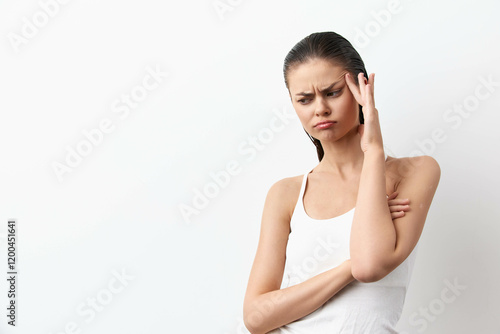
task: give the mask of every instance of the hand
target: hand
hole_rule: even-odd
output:
[[[406,211],[409,211],[409,199],[395,199],[396,196],[397,198],[398,193],[399,192],[395,191],[388,198],[388,203],[390,210],[392,219],[400,218],[404,216]]]
[[[383,141],[379,122],[378,111],[375,107],[374,96],[374,73],[370,74],[368,82],[367,83],[366,79],[361,71],[358,75],[359,88],[349,73],[346,73],[346,82],[351,92],[359,105],[361,105],[364,119],[364,124],[359,124],[358,131],[361,137],[361,150],[365,153],[369,150],[383,150]]]

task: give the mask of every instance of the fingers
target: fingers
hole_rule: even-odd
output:
[[[391,219],[394,219],[403,217],[406,214],[403,212],[392,212],[391,215]]]
[[[392,205],[400,205],[409,204],[409,199],[388,199],[389,203],[387,204]]]
[[[374,99],[374,73],[373,73],[369,75],[369,79],[368,82],[365,87],[366,100],[368,105],[373,105],[375,104]]]
[[[345,77],[348,87],[352,93],[358,104],[362,105],[363,101],[362,101],[359,87],[356,84],[354,80],[350,74],[348,73],[346,73]]]
[[[370,85],[373,90],[374,84],[374,79],[375,73],[372,73],[369,75],[368,84],[370,84]]]
[[[388,200],[392,200],[393,199],[397,196],[398,192],[396,191],[394,192],[388,196]]]
[[[358,84],[357,86],[354,80],[349,73],[346,73],[345,78],[348,86],[356,100],[361,106],[369,105],[374,106],[374,79],[375,73],[370,74],[367,80],[362,71],[358,75]]]
[[[365,96],[366,92],[366,79],[363,72],[359,72],[361,73],[358,73],[358,79],[359,87],[362,99]]]
[[[401,207],[395,206],[390,206],[390,212],[392,219],[400,218],[405,216],[407,211],[409,211],[409,206],[405,205],[406,206],[399,206]]]
[[[409,201],[410,200],[406,198],[404,199],[395,199],[399,193],[398,191],[394,191],[389,197],[388,195],[388,203],[392,219],[400,218],[406,215],[404,213],[410,210],[409,204],[408,206]]]
[[[395,198],[400,194],[399,193],[398,191],[394,191],[393,193],[389,195],[388,200],[390,200],[391,203],[388,204],[400,204],[409,203],[409,199],[407,198],[402,199],[398,199],[392,200]]]
[[[409,211],[409,205],[393,205],[388,208],[390,208],[390,212],[394,212]]]

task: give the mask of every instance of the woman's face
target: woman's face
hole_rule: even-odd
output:
[[[289,91],[293,106],[305,130],[313,137],[321,141],[336,140],[342,137],[351,130],[356,132],[359,124],[359,106],[346,83],[344,75],[349,71],[324,59],[312,59],[304,63],[300,64],[291,68],[288,74]],[[334,122],[322,126],[317,123],[330,120]]]

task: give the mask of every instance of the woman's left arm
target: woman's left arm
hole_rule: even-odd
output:
[[[429,156],[412,157],[401,159],[399,168],[400,180],[396,185],[396,190],[399,198],[410,199],[411,203],[411,208],[403,217],[392,219],[390,210],[387,205],[386,190],[386,176],[384,152],[378,113],[374,101],[374,74],[371,74],[367,82],[361,72],[358,76],[358,84],[347,74],[346,81],[357,102],[362,106],[364,124],[359,126],[358,132],[361,136],[361,147],[364,153],[364,157],[350,239],[350,253],[352,273],[355,279],[362,282],[371,282],[379,280],[387,275],[404,261],[414,248],[418,241],[422,232],[427,214],[439,182],[441,172],[439,165],[435,159]]]

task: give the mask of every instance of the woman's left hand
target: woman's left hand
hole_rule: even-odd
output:
[[[399,193],[398,191],[394,191],[387,199],[388,201],[388,205],[391,213],[391,217],[393,220],[397,218],[399,218],[405,216],[405,212],[409,211],[410,207],[409,206],[409,199],[396,199],[396,198]]]
[[[364,124],[359,124],[358,131],[361,137],[361,150],[365,153],[369,150],[383,150],[383,141],[379,122],[378,111],[375,107],[374,96],[374,73],[370,74],[367,82],[364,75],[361,71],[358,75],[359,87],[349,73],[346,74],[346,82],[358,104],[362,106],[362,110],[364,119]]]

